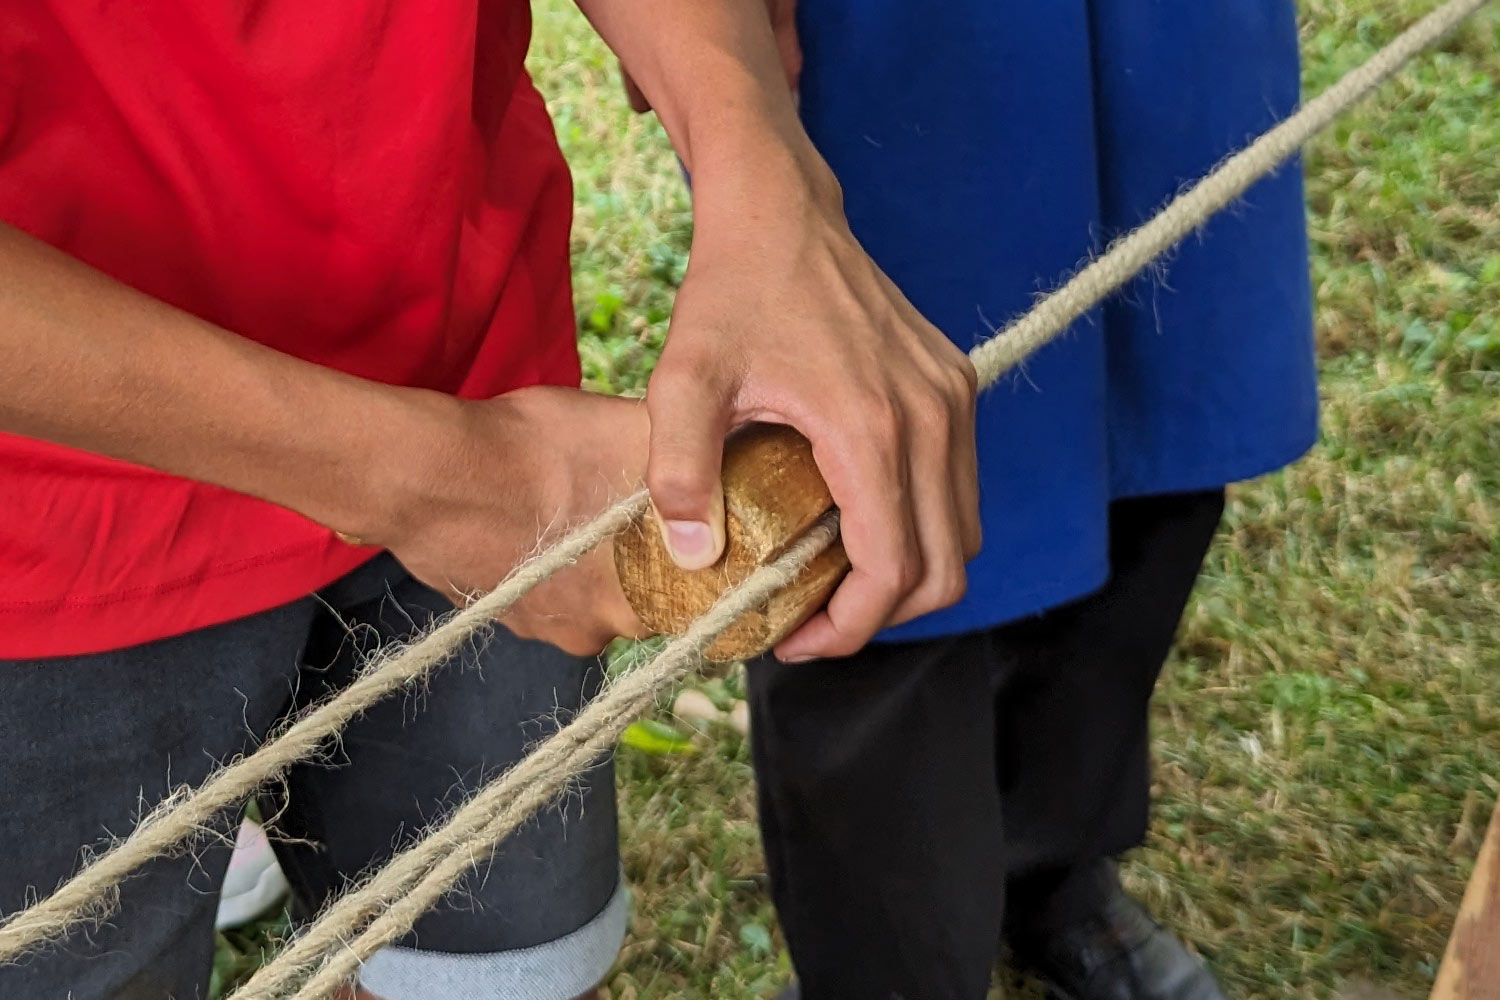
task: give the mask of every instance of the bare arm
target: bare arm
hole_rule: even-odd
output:
[[[488,401],[467,402],[435,392],[386,386],[281,354],[142,294],[9,226],[0,226],[0,429],[145,465],[256,496],[393,551],[420,579],[456,594],[490,587],[535,545],[539,530],[596,513],[610,491],[639,476],[645,453],[645,421],[639,405],[566,389],[529,388]],[[581,654],[638,628],[604,558],[574,570],[507,623]]]
[[[791,157],[801,170],[829,175],[800,125],[789,92],[764,0],[653,0],[624,5],[604,0],[577,0],[579,6],[629,70],[632,79],[656,110],[677,151],[694,175],[708,169],[714,177],[729,177]]]
[[[842,537],[853,568],[826,609],[777,648],[787,660],[854,653],[880,628],[943,607],[963,594],[966,561],[979,547],[977,468],[974,438],[974,372],[966,357],[918,313],[859,247],[844,218],[839,187],[800,124],[786,83],[793,66],[783,67],[765,0],[578,0],[661,120],[694,177],[695,234],[690,265],[678,298],[664,354],[650,384],[651,442],[648,478],[655,506],[669,525],[667,543],[679,563],[689,568],[711,564],[723,544],[723,511],[718,479],[724,433],[735,424],[760,418],[793,425],[811,440],[816,460],[842,513]]]
[[[0,430],[52,441],[234,489],[291,508],[318,522],[354,533],[371,531],[393,516],[394,470],[382,467],[392,435],[420,437],[434,432],[451,401],[435,393],[394,389],[293,358],[221,329],[134,290],[10,226],[0,223],[0,376]]]

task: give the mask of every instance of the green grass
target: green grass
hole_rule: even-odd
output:
[[[1500,778],[1500,155],[1500,12],[1492,8],[1314,143],[1307,158],[1324,400],[1324,437],[1313,454],[1290,470],[1237,488],[1156,700],[1157,803],[1150,841],[1127,865],[1127,883],[1208,957],[1233,998],[1325,997],[1346,981],[1364,979],[1410,998],[1426,997]],[[790,971],[765,887],[747,748],[730,732],[694,736],[701,753],[661,757],[623,749],[618,767],[624,865],[636,899],[630,937],[604,992],[611,999],[768,996]],[[625,109],[612,61],[566,0],[539,2],[532,65],[551,104],[578,188],[574,245],[581,344],[589,386],[611,392],[639,393],[650,372],[690,243],[689,201],[660,129]],[[1435,3],[1430,0],[1304,0],[1308,92],[1320,90]],[[258,947],[254,934],[237,945],[246,965]]]

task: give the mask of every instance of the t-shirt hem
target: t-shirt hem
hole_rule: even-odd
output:
[[[380,549],[350,547],[321,540],[213,566],[157,586],[144,586],[103,594],[0,604],[0,659],[27,660],[70,657],[117,651],[243,619],[302,599],[379,555]]]
[[[1158,467],[1147,472],[1118,476],[1111,484],[1110,500],[1115,500],[1207,490],[1253,479],[1279,470],[1300,460],[1316,445],[1320,433],[1315,422],[1309,428],[1267,445],[1229,456],[1217,455],[1215,461],[1194,463],[1169,469]]]

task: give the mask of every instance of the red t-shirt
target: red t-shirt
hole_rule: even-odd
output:
[[[531,21],[525,0],[483,0],[436,4],[380,0],[265,0],[252,4],[32,0],[9,5],[0,23],[0,217],[139,290],[283,352],[376,380],[481,398],[535,383],[578,384],[568,270],[571,185],[544,107],[523,68]],[[370,557],[297,514],[236,493],[15,436],[0,435],[0,658],[42,657],[118,648],[244,616],[305,595]]]

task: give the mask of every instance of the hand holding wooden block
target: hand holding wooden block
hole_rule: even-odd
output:
[[[657,633],[680,634],[726,590],[744,580],[754,570],[774,560],[833,507],[832,498],[814,462],[809,442],[790,426],[753,423],[735,431],[726,442],[723,463],[723,482],[726,510],[726,552],[715,565],[696,571],[679,570],[665,549],[655,511],[649,512],[616,538],[614,553],[617,573],[627,599],[648,628]],[[722,662],[749,658],[765,652],[822,607],[850,566],[841,544],[835,542],[762,609],[745,616],[706,650],[708,660]]]

